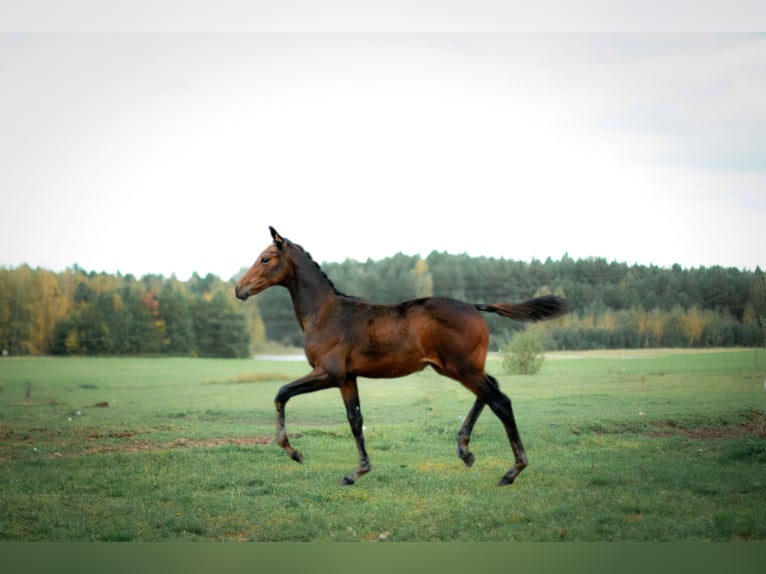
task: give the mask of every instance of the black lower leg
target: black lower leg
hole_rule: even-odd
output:
[[[511,400],[503,393],[500,390],[496,380],[489,375],[485,375],[489,384],[484,387],[487,391],[488,396],[487,403],[502,422],[504,426],[515,457],[515,464],[501,479],[497,486],[510,485],[522,470],[527,466],[528,462],[520,437],[513,412]]]
[[[469,451],[468,447],[474,426],[483,410],[485,404],[482,400],[477,399],[462,424],[458,432],[457,439],[457,453],[467,467],[471,467],[475,461],[474,455]]]
[[[350,381],[341,389],[346,407],[348,421],[355,440],[359,456],[359,465],[352,475],[341,478],[341,485],[352,485],[358,477],[370,471],[371,467],[369,459],[366,450],[365,441],[363,433],[363,419],[359,402],[357,386],[355,381]]]

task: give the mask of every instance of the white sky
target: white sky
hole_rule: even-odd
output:
[[[631,263],[766,267],[766,34],[387,34],[291,34],[0,34],[0,265],[30,264],[59,271],[76,263],[87,270],[187,277],[194,271],[228,278],[252,261],[269,241],[268,225],[305,247],[319,261],[379,259],[400,252],[425,256],[433,250],[520,259],[594,256]]]

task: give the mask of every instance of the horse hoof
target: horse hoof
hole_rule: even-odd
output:
[[[355,482],[353,478],[349,477],[346,476],[341,479],[340,484],[342,486],[349,486],[354,484]]]
[[[301,464],[303,463],[303,456],[301,452],[297,450],[296,450],[292,453],[291,457],[293,460]]]
[[[475,458],[473,454],[469,452],[465,455],[462,459],[466,467],[471,468],[475,461]]]
[[[504,475],[500,480],[497,485],[498,487],[505,486],[509,485],[513,483],[515,477],[513,478],[509,478],[508,476]]]

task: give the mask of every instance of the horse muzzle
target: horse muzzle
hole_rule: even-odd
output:
[[[242,301],[245,301],[250,295],[249,290],[247,289],[240,289],[240,285],[235,285],[235,296]]]

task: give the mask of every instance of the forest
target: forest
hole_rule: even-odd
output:
[[[88,272],[76,266],[61,273],[22,266],[12,270],[0,269],[0,348],[4,355],[161,355],[220,357],[247,357],[263,338],[263,327],[256,305],[245,307],[236,304],[230,284],[210,274],[203,278],[195,274],[187,282],[156,275],[148,275],[138,279],[133,276]]]
[[[763,346],[766,338],[766,278],[759,267],[752,271],[716,266],[685,269],[677,265],[670,268],[612,262],[599,258],[521,261],[433,252],[426,257],[399,254],[384,259],[321,264],[323,270],[339,291],[383,304],[435,295],[461,299],[473,303],[514,302],[549,293],[566,297],[572,312],[554,321],[530,326],[547,350],[575,350],[609,348]],[[187,281],[156,275],[141,276],[98,273],[75,266],[59,273],[25,266],[0,269],[0,349],[3,355],[149,355],[246,357],[272,346],[302,346],[302,336],[286,290],[274,288],[243,304],[235,299],[232,287],[245,268],[228,280],[195,274]],[[526,326],[487,314],[495,350],[502,348],[513,333]]]

